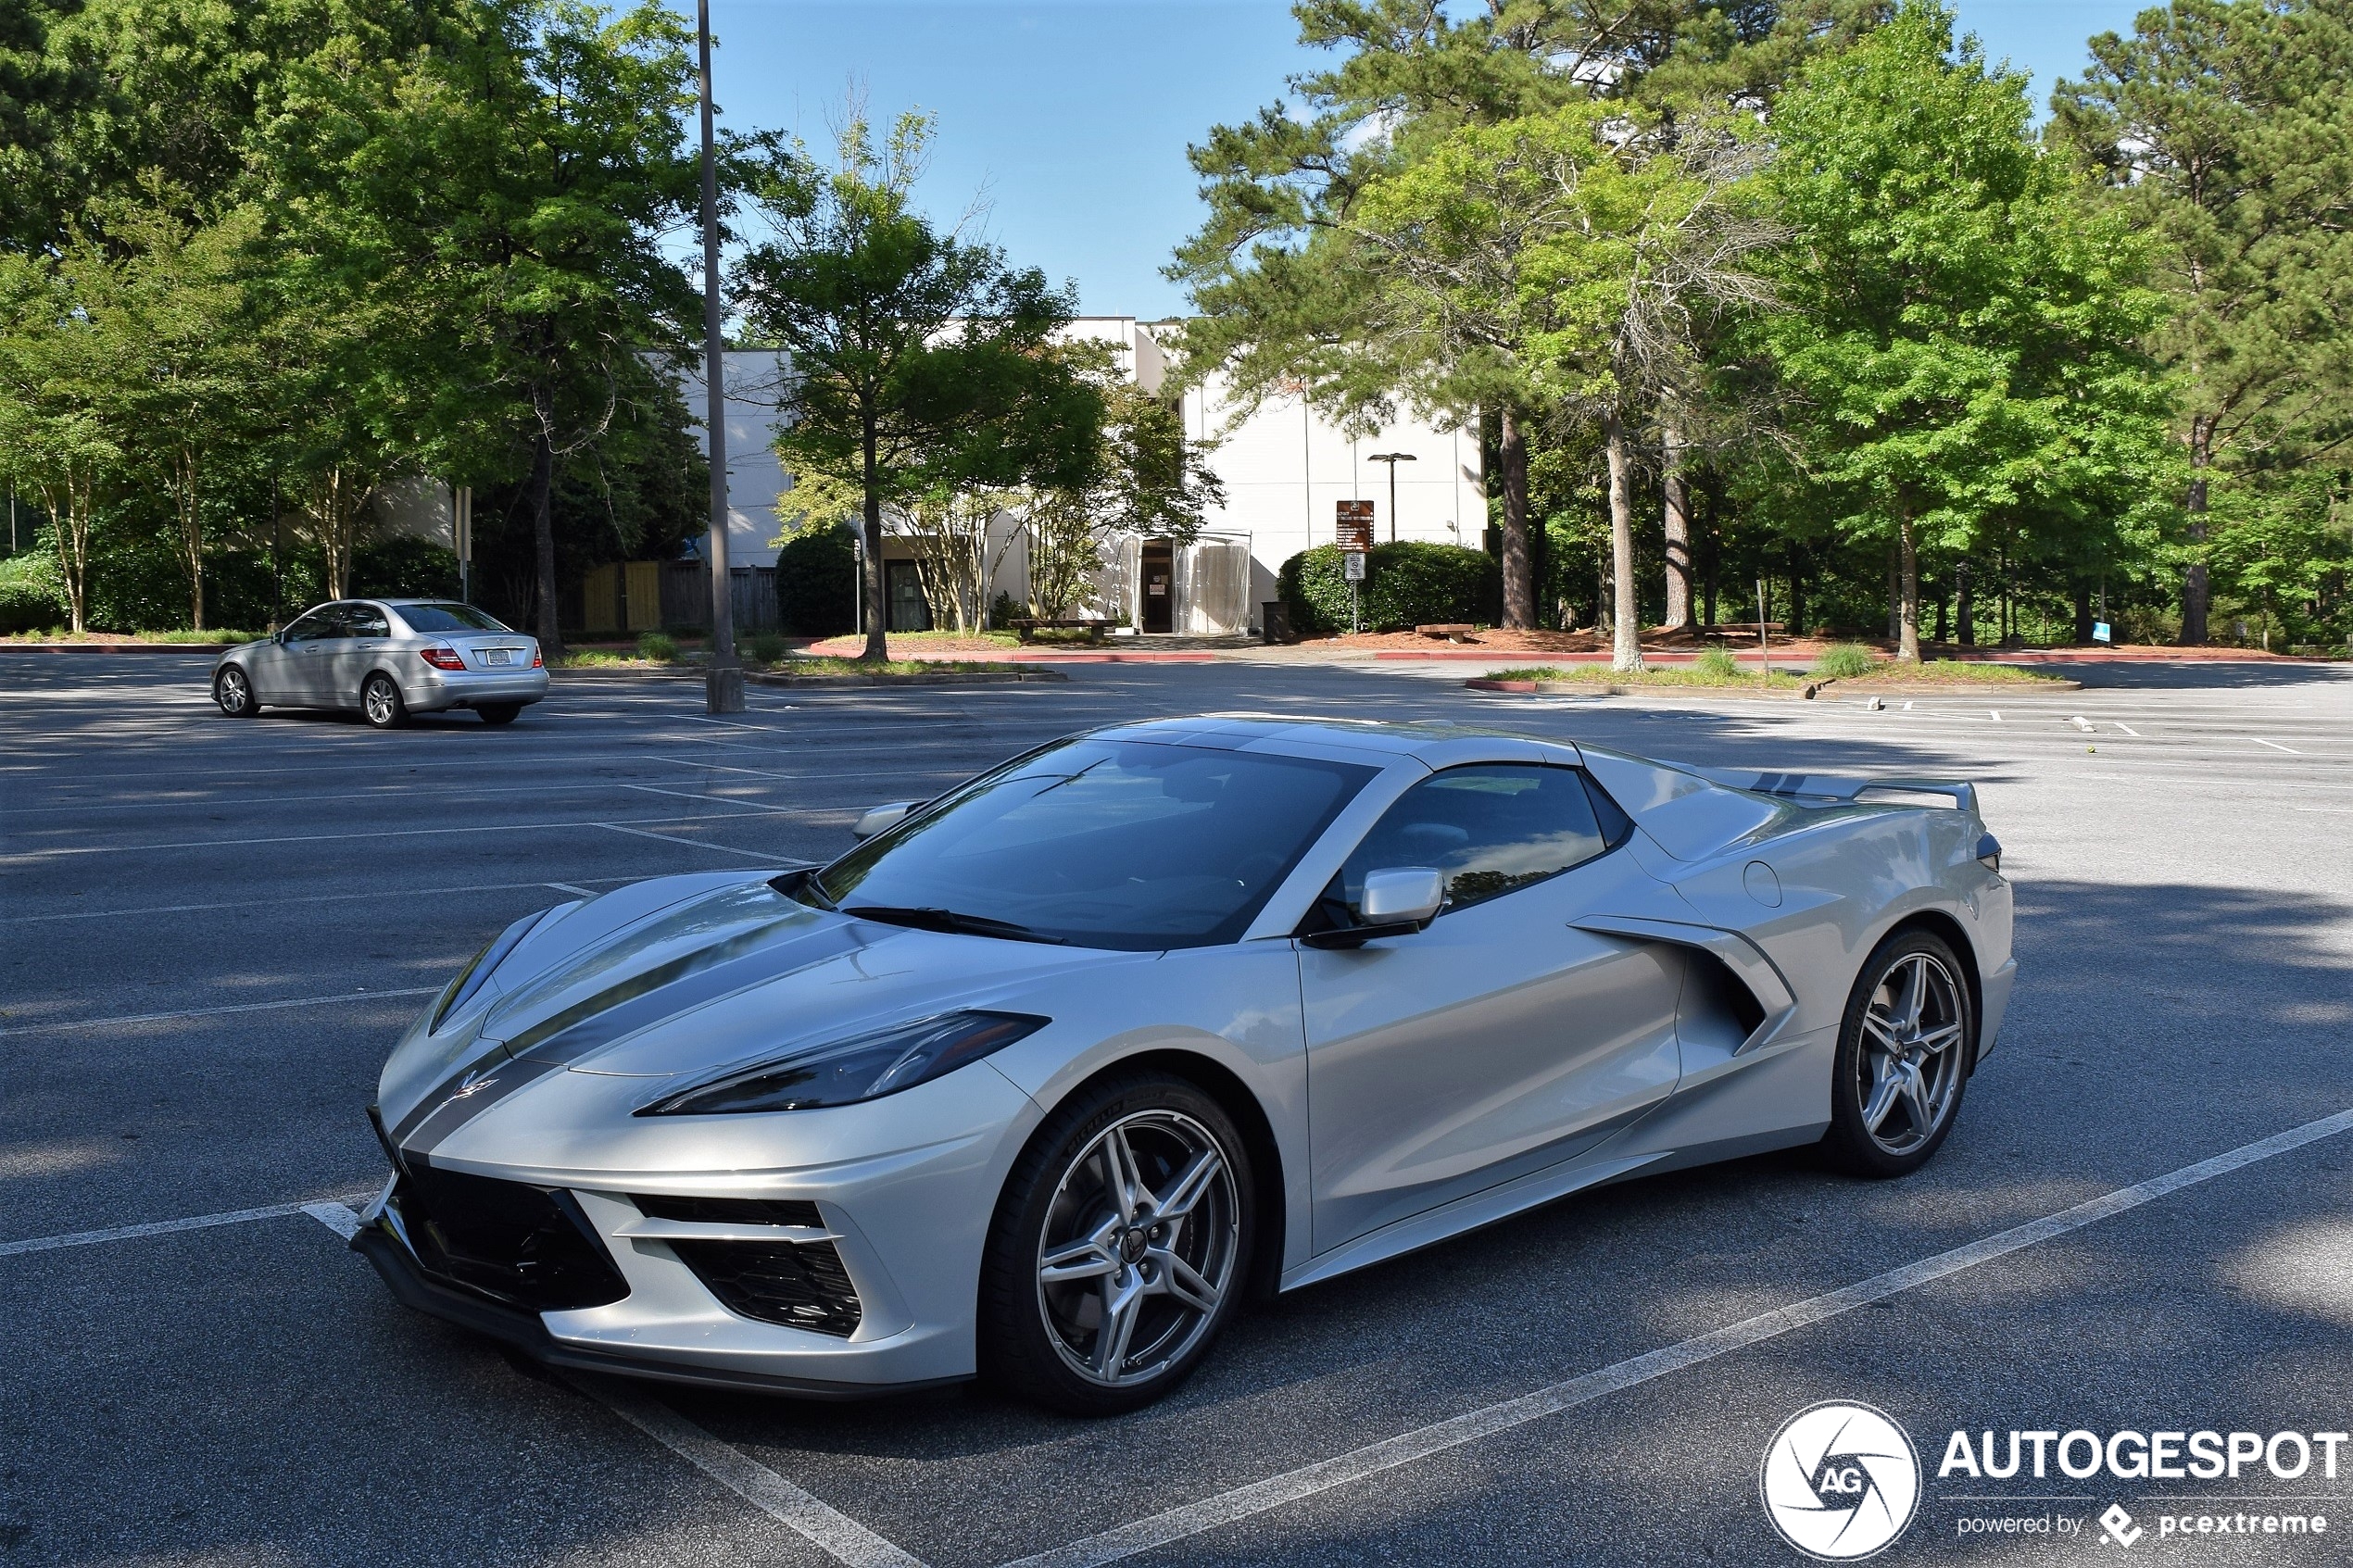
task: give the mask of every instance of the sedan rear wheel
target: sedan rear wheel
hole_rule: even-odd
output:
[[[1042,1126],[1011,1175],[994,1223],[982,1283],[980,1353],[984,1374],[1022,1397],[1074,1414],[1113,1413],[1156,1400],[1190,1374],[1222,1326],[1243,1286],[1252,1236],[1252,1174],[1243,1143],[1222,1107],[1189,1081],[1156,1074],[1111,1081],[1083,1092]]]
[[[406,720],[405,704],[396,683],[386,674],[376,672],[366,678],[361,690],[361,710],[366,722],[373,728],[387,729],[399,727]]]
[[[482,722],[491,725],[502,725],[512,722],[521,712],[523,705],[519,703],[496,703],[479,705],[475,710]]]
[[[1959,961],[1945,942],[1924,931],[1901,932],[1880,946],[1863,967],[1846,1010],[1833,1073],[1832,1124],[1824,1145],[1834,1162],[1857,1174],[1886,1177],[1906,1174],[1925,1163],[1948,1135],[1962,1099],[1972,1064],[1976,1019]]]
[[[258,713],[260,705],[256,699],[249,677],[241,668],[233,665],[224,667],[216,674],[213,694],[217,704],[224,714],[233,717],[251,717]]]

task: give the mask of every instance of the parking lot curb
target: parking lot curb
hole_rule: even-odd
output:
[[[918,685],[1068,681],[1067,675],[1056,671],[1035,669],[1008,669],[968,671],[943,671],[911,674],[878,673],[793,675],[747,672],[746,679],[749,684],[786,688],[862,685]]]
[[[1729,686],[1681,686],[1472,678],[1462,683],[1466,688],[1506,695],[1556,696],[1652,696],[1695,698],[1730,696],[1754,700],[1801,700],[1814,696],[1811,688],[1753,691]],[[1906,683],[1872,685],[1849,684],[1854,694],[1865,696],[2027,696],[2082,690],[2082,682],[2056,679],[2026,684],[2012,683]]]

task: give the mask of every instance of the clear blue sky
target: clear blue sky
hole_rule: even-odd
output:
[[[1284,78],[1327,56],[1298,48],[1287,3],[1253,0],[711,0],[719,103],[730,125],[790,130],[822,146],[854,85],[878,120],[913,106],[938,117],[938,147],[918,195],[934,214],[952,220],[980,195],[988,203],[984,232],[1019,262],[1077,283],[1084,311],[1155,318],[1182,312],[1185,299],[1159,272],[1173,246],[1195,227],[1201,211],[1184,150],[1213,124],[1241,119],[1282,94]],[[2104,30],[2128,31],[2140,0],[1957,0],[1962,28],[1978,32],[1989,54],[2033,72],[2038,112],[2055,80],[2081,72],[2086,38]]]

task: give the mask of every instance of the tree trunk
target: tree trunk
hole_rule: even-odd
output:
[[[2194,546],[2203,545],[2208,537],[2208,519],[2209,497],[2208,470],[2212,458],[2212,423],[2202,415],[2192,420],[2189,445],[2193,476],[2184,506],[2189,516],[2188,535]],[[2202,558],[2194,559],[2186,569],[2183,591],[2183,618],[2181,640],[2185,645],[2202,645],[2208,641],[2210,592],[2207,564]]]
[[[1892,540],[1887,555],[1887,636],[1891,642],[1900,641],[1902,592],[1900,577],[1900,558],[1902,547],[1900,541]],[[1899,533],[1908,527],[1908,523],[1899,519]]]
[[[1803,546],[1792,541],[1787,549],[1787,561],[1790,579],[1790,607],[1788,620],[1788,635],[1793,638],[1805,636],[1806,620],[1805,569],[1807,562]]]
[[[1670,631],[1690,626],[1692,581],[1691,494],[1684,465],[1689,445],[1680,430],[1671,421],[1662,431],[1662,477],[1666,568],[1666,602],[1664,624]]]
[[[2073,597],[2074,624],[2073,640],[2077,645],[2088,645],[2094,641],[2094,621],[2092,588],[2087,582],[2079,582],[2074,585]]]
[[[1971,594],[1968,562],[1959,562],[1957,571],[1956,617],[1957,640],[1963,646],[1975,646],[1974,605]]]
[[[1633,558],[1634,551],[1626,435],[1618,417],[1613,412],[1605,420],[1605,441],[1609,477],[1609,500],[1612,521],[1612,573],[1615,583],[1613,671],[1626,672],[1641,671],[1644,666],[1639,637],[1640,626]]]
[[[86,487],[79,485],[69,473],[62,486],[62,507],[55,492],[47,497],[63,583],[66,588],[70,632],[78,635],[86,632],[89,571],[90,512],[91,497]]]
[[[1527,444],[1515,413],[1507,408],[1501,412],[1499,450],[1504,493],[1502,574],[1504,627],[1512,629],[1530,629],[1535,623],[1535,596],[1529,547],[1529,508]]]
[[[1907,515],[1899,513],[1897,521],[1898,610],[1899,618],[1896,659],[1916,664],[1921,659],[1919,629],[1919,583],[1917,552],[1912,521]]]
[[[544,660],[551,664],[562,656],[555,549],[552,530],[551,503],[553,454],[551,440],[543,423],[535,433],[526,494],[533,522],[535,552],[536,633]]]
[[[1947,584],[1939,583],[1935,596],[1935,620],[1933,641],[1939,645],[1948,641],[1949,623],[1948,618],[1949,592]]]
[[[1718,485],[1712,482],[1703,484],[1702,494],[1706,503],[1706,525],[1705,533],[1703,591],[1703,624],[1711,630],[1717,622],[1722,552],[1721,505]]]
[[[184,446],[175,454],[177,507],[182,536],[183,564],[187,569],[191,596],[191,629],[199,633],[205,629],[202,575],[203,556],[201,524],[197,504],[195,458]]]
[[[876,433],[870,420],[864,433],[862,466],[863,510],[862,524],[864,560],[866,622],[862,659],[880,661],[887,658],[887,607],[885,601],[882,510],[877,466]]]

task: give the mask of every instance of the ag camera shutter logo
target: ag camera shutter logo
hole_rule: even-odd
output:
[[[1767,1515],[1786,1542],[1806,1556],[1823,1562],[1850,1562],[1870,1557],[1898,1539],[1913,1520],[1921,1490],[1921,1464],[1907,1434],[1891,1418],[1870,1405],[1829,1400],[1803,1410],[1784,1424],[1768,1446],[1760,1470],[1760,1493]]]

